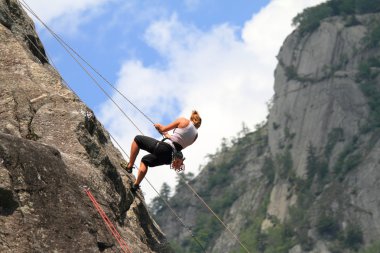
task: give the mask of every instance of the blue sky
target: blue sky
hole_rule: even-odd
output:
[[[291,26],[291,19],[304,8],[318,4],[324,0],[239,0],[235,1],[211,0],[75,0],[26,0],[30,7],[58,34],[84,58],[155,122],[166,123],[180,116],[189,116],[192,109],[198,109],[203,119],[198,141],[185,151],[187,171],[197,174],[199,168],[207,162],[206,155],[214,153],[220,145],[222,138],[234,137],[241,130],[243,121],[251,130],[257,124],[265,120],[268,113],[266,104],[273,95],[274,71],[277,63],[276,56],[285,38],[295,28]],[[51,59],[63,77],[86,104],[95,111],[98,118],[125,149],[129,151],[130,143],[134,136],[139,133],[107,97],[103,94],[42,26],[37,23],[37,29]],[[158,137],[151,123],[113,91],[104,86],[112,97],[136,123],[144,134]],[[148,176],[158,190],[164,181],[174,186],[176,174],[167,167],[150,168]],[[154,196],[154,191],[146,184],[142,186],[148,201]]]
[[[216,25],[227,23],[231,26],[235,26],[238,33],[244,23],[251,18],[254,13],[267,4],[269,0],[249,1],[224,1],[210,0],[200,1],[196,0],[182,1],[175,0],[167,1],[138,1],[104,1],[92,9],[81,12],[82,18],[70,17],[66,18],[63,14],[51,17],[41,18],[48,21],[48,25],[58,34],[83,57],[99,70],[112,83],[117,82],[117,74],[123,61],[128,58],[140,59],[144,65],[154,65],[161,68],[165,68],[168,60],[159,55],[156,50],[148,45],[144,39],[144,31],[154,20],[168,18],[175,13],[181,22],[194,26],[201,30],[206,32]],[[96,110],[106,98],[103,94],[96,92],[89,93],[87,85],[75,84],[86,82],[88,78],[81,70],[47,31],[39,30],[45,46],[60,72],[82,99],[92,108]],[[33,5],[33,1],[26,1],[35,12],[40,13]],[[44,17],[43,13],[38,15]]]

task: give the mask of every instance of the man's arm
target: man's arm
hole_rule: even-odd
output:
[[[160,123],[154,124],[155,128],[166,137],[165,134],[167,132],[171,130],[179,127],[182,128],[187,126],[188,122],[188,120],[184,118],[179,118],[177,119],[171,123],[165,126],[164,126],[161,124]]]

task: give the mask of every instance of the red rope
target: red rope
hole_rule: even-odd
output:
[[[94,206],[95,207],[110,231],[119,244],[119,245],[123,252],[127,253],[131,252],[132,253],[128,247],[128,246],[121,236],[120,235],[101,207],[96,200],[88,188],[85,188],[85,191],[88,196],[92,202]]]

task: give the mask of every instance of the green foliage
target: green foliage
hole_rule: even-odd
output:
[[[356,14],[375,13],[380,11],[380,0],[331,0],[324,3],[318,5],[314,7],[306,8],[303,12],[298,14],[297,16],[293,18],[293,25],[298,25],[301,35],[312,32],[319,27],[321,21],[326,18],[333,16],[339,15],[344,16],[352,16]],[[350,25],[354,24],[357,22],[352,22],[352,18],[348,20]]]
[[[340,231],[340,227],[338,222],[334,217],[330,215],[322,214],[318,219],[316,226],[317,228],[318,233],[324,238],[329,239],[336,239]]]
[[[346,247],[357,251],[363,242],[363,234],[360,228],[360,227],[350,224],[346,229],[345,233],[344,244]]]
[[[307,179],[296,178],[295,182],[297,195],[298,195],[298,199],[297,203],[299,207],[305,209],[305,212],[310,206],[314,198],[311,188],[310,184]]]
[[[370,82],[362,83],[360,87],[363,93],[367,96],[368,100],[368,104],[370,109],[369,121],[367,126],[362,130],[366,130],[363,132],[366,132],[378,127],[380,127],[380,93],[377,87],[377,83],[374,81],[368,81]]]
[[[247,225],[245,229],[241,232],[239,236],[241,240],[248,249],[252,252],[264,252],[265,248],[265,235],[261,233],[261,225],[266,216],[267,208],[269,204],[270,198],[269,193],[260,203],[258,210],[256,211],[254,215],[250,214],[247,214]],[[231,253],[241,253],[246,252],[245,250],[239,247]]]
[[[361,230],[358,225],[349,224],[345,229],[345,230],[340,229],[338,225],[333,225],[331,226],[336,226],[334,231],[333,234],[330,234],[324,235],[325,238],[330,240],[331,242],[329,248],[332,253],[349,252],[358,252],[363,243],[363,234]]]
[[[292,170],[293,164],[293,162],[290,151],[288,148],[282,153],[280,153],[276,155],[275,162],[279,177],[285,179],[289,178],[290,174]]]
[[[306,187],[309,188],[311,187],[313,182],[315,178],[318,179],[319,183],[323,181],[328,173],[328,166],[326,162],[322,159],[320,157],[317,153],[317,152],[314,146],[310,143],[307,150],[308,154],[307,156],[306,167],[307,176],[306,181]]]
[[[215,239],[223,230],[223,229],[219,221],[208,212],[203,214],[202,212],[197,214],[196,224],[193,229],[194,234],[200,242],[205,248],[212,244]],[[208,195],[202,196],[214,212],[219,216],[223,216],[225,210],[231,206],[236,200],[241,193],[241,189],[233,189],[224,185],[221,189],[220,186],[214,186],[220,189],[219,194],[210,199]],[[199,245],[192,241],[188,245],[190,252],[199,252]]]
[[[176,192],[178,192],[180,188],[181,188],[186,185],[185,184],[189,182],[194,178],[194,174],[191,172],[187,173],[185,173],[177,174],[176,179],[177,183],[175,189]]]
[[[328,140],[324,152],[327,159],[329,159],[331,155],[331,153],[335,146],[338,142],[344,141],[344,132],[342,128],[334,128],[329,132],[328,136]]]
[[[284,138],[281,139],[278,144],[280,149],[284,149],[284,148],[288,149],[292,148],[292,143],[295,136],[295,133],[290,131],[289,127],[285,127],[284,130]],[[289,120],[291,116],[289,115],[285,115]]]
[[[195,227],[194,228],[194,233],[202,245],[206,246],[211,244],[212,242],[220,232],[221,228],[219,222],[213,217],[209,217],[211,216],[207,213],[208,214],[200,214],[197,218],[197,222]],[[198,252],[199,250],[199,245],[193,243],[191,247],[190,248],[190,252]]]
[[[281,126],[275,122],[273,122],[272,125],[273,129],[276,130]]]
[[[334,167],[334,171],[340,180],[342,180],[347,173],[355,168],[359,165],[362,160],[362,154],[358,152],[359,143],[358,139],[359,140],[357,136],[354,136],[352,141],[348,144],[340,154],[336,163]]]
[[[367,81],[372,79],[371,72],[371,67],[369,63],[370,62],[363,62],[359,64],[358,73],[356,77],[357,81],[359,82],[363,80]]]
[[[306,8],[303,12],[297,15],[293,20],[293,25],[298,25],[301,35],[314,31],[315,29],[319,27],[321,20],[333,15],[333,10],[329,4],[327,3],[322,3],[315,7]]]
[[[362,160],[362,155],[360,154],[355,154],[348,156],[346,160],[345,159],[344,170],[346,172],[350,171],[359,165]]]
[[[373,67],[380,68],[380,58],[376,57],[372,57],[368,59],[368,61],[369,65]]]
[[[380,251],[380,241],[378,241],[374,243],[368,247],[360,251],[360,253],[379,253]]]
[[[291,133],[289,128],[287,127],[285,127],[284,131],[285,139],[291,141],[293,138],[294,140],[295,134],[296,133]]]
[[[264,153],[268,145],[267,128],[267,124],[257,125],[255,132],[250,132],[249,128],[244,124],[242,124],[242,129],[237,136],[230,141],[224,138],[216,154],[208,157],[212,158],[205,168],[207,172],[207,184],[204,184],[197,192],[219,217],[223,217],[227,209],[229,209],[242,193],[248,186],[242,181],[238,187],[231,184],[231,179],[234,175],[234,168],[240,164],[242,159],[256,150],[257,150],[257,157]],[[211,245],[213,245],[214,241],[224,229],[217,219],[203,209],[198,209],[195,225],[192,228],[193,234],[201,243],[203,247],[207,249]],[[183,250],[178,252],[201,252],[200,246],[191,238],[187,238],[179,243]],[[182,181],[178,179],[176,191],[180,191]],[[273,166],[268,168],[273,170]]]
[[[293,66],[285,66],[285,74],[287,78],[287,81],[292,80],[296,80],[298,79],[298,75],[295,67]]]
[[[306,171],[307,169],[307,178],[310,183],[311,183],[313,179],[319,168],[319,163],[316,152],[315,148],[310,142],[307,151],[308,155],[307,156]]]
[[[260,129],[255,132],[254,133],[254,143],[256,147],[257,155],[258,157],[264,154],[268,145],[268,136],[266,132],[264,133],[263,129]]]
[[[376,78],[379,75],[380,71],[376,69],[380,68],[380,58],[376,57],[370,57],[367,61],[363,61],[359,66],[358,73],[356,77],[357,80],[360,84],[360,88],[362,92],[367,98],[370,111],[369,119],[367,125],[361,129],[364,134],[376,128],[380,128],[380,92]]]
[[[361,161],[361,155],[359,154],[355,154],[349,155],[348,150],[350,149],[345,149],[345,151],[343,151],[339,157],[334,169],[335,174],[338,176],[339,180],[343,180],[344,178],[343,176],[348,172],[356,167]]]
[[[203,192],[207,192],[216,187],[225,184],[230,180],[230,176],[228,172],[230,169],[232,165],[232,163],[226,163],[224,164],[219,164],[218,167],[210,167],[209,169],[214,172],[215,170],[215,173],[212,173],[209,178],[207,186],[207,189],[202,190]]]
[[[374,13],[380,11],[380,1],[378,0],[330,0],[330,1],[326,3],[332,7],[334,11],[333,12],[334,15],[351,15],[355,14]]]
[[[222,214],[224,210],[232,205],[238,197],[240,193],[240,191],[238,190],[231,190],[227,191],[222,195],[220,197],[216,198],[211,202],[213,210],[217,213],[220,214]]]
[[[310,227],[310,224],[307,213],[308,215],[307,207],[295,206],[293,206],[289,208],[289,224],[291,224],[295,231],[295,236],[298,242],[301,246],[304,251],[309,251],[312,249],[313,245],[313,241],[308,235],[307,231],[308,231]]]
[[[275,176],[275,166],[273,161],[271,157],[266,157],[264,161],[263,166],[261,170],[264,176],[267,178],[268,182],[268,183],[272,184],[274,182]]]
[[[326,181],[325,180],[327,177],[329,171],[327,162],[325,161],[319,161],[319,168],[317,172],[318,180],[322,181]]]
[[[334,10],[334,13],[338,13],[339,12],[344,15],[350,15],[355,13],[356,11],[356,1],[358,0],[347,0],[343,1],[333,1],[332,0],[331,5]]]
[[[165,201],[168,201],[170,196],[171,189],[169,185],[167,183],[163,183],[159,193],[161,195],[154,198],[153,199],[150,205],[150,209],[153,214],[155,215],[162,210],[166,205]]]
[[[289,224],[285,223],[286,224],[275,224],[274,227],[268,229],[268,231],[263,234],[263,238],[262,238],[265,250],[264,252],[267,253],[284,253],[289,251],[296,243],[296,242],[293,237],[294,233]]]
[[[376,68],[380,68],[380,59],[377,57],[372,57],[367,60],[362,62],[359,64],[358,73],[356,76],[356,81],[361,83],[365,83],[366,81],[370,81],[375,79],[379,74],[379,72]]]
[[[184,251],[184,250],[180,245],[178,242],[174,241],[170,241],[169,243],[171,248],[173,249],[173,252],[180,253],[184,253],[187,251]]]
[[[350,15],[352,16],[348,16],[350,17],[346,19],[346,23],[345,26],[347,27],[359,25],[361,24],[355,16],[356,15]]]
[[[341,69],[347,64],[349,59],[348,59],[347,55],[342,55],[340,56],[339,61],[337,64],[333,65],[324,65],[322,69],[323,75],[322,77],[316,78],[311,77],[308,75],[300,75],[297,73],[297,69],[294,65],[287,66],[280,60],[279,64],[284,67],[285,74],[287,81],[292,80],[305,83],[314,83],[319,82],[325,79],[333,76],[335,72]]]
[[[223,139],[220,151],[216,155],[212,156],[214,162],[208,164],[206,169],[209,173],[208,178],[208,183],[206,187],[202,189],[202,193],[206,193],[214,189],[220,187],[225,187],[231,179],[231,168],[240,162],[241,158],[245,156],[247,152],[251,152],[252,149],[246,147],[252,147],[256,148],[258,157],[259,156],[264,153],[265,150],[268,146],[268,137],[266,131],[266,124],[256,126],[255,132],[249,132],[248,127],[244,124],[242,124],[242,130],[238,133],[238,137],[233,140],[231,146],[226,143],[228,143],[227,139]]]
[[[216,159],[221,159],[209,164],[207,169],[209,173],[208,178],[208,183],[198,192],[205,201],[218,216],[222,216],[227,208],[229,208],[238,197],[241,192],[244,188],[235,189],[230,186],[231,175],[230,171],[236,162],[235,159],[239,159],[242,154],[233,148],[229,148],[220,154],[220,156]],[[196,219],[196,223],[192,230],[194,234],[203,246],[205,248],[212,244],[215,239],[223,230],[223,228],[217,219],[208,212],[205,213],[199,212]],[[183,247],[190,252],[200,252],[199,245],[194,241],[189,239],[184,243]],[[218,190],[218,195],[213,194],[209,194]],[[176,187],[178,191],[180,189]],[[210,196],[214,196],[211,199]],[[176,185],[178,186],[180,182]]]
[[[357,0],[353,2],[356,4],[356,13],[375,13],[380,11],[380,1],[378,0]]]
[[[300,228],[308,228],[309,226],[309,224],[307,218],[305,209],[301,207],[295,206],[293,206],[289,208],[289,215],[290,219],[289,220],[291,224],[295,227]]]

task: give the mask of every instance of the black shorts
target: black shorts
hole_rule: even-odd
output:
[[[144,156],[141,160],[145,165],[149,167],[153,167],[166,164],[170,164],[172,160],[172,154],[173,150],[170,144],[156,140],[156,139],[146,136],[141,135],[137,135],[134,139],[139,148],[144,150],[150,153],[150,154]]]

